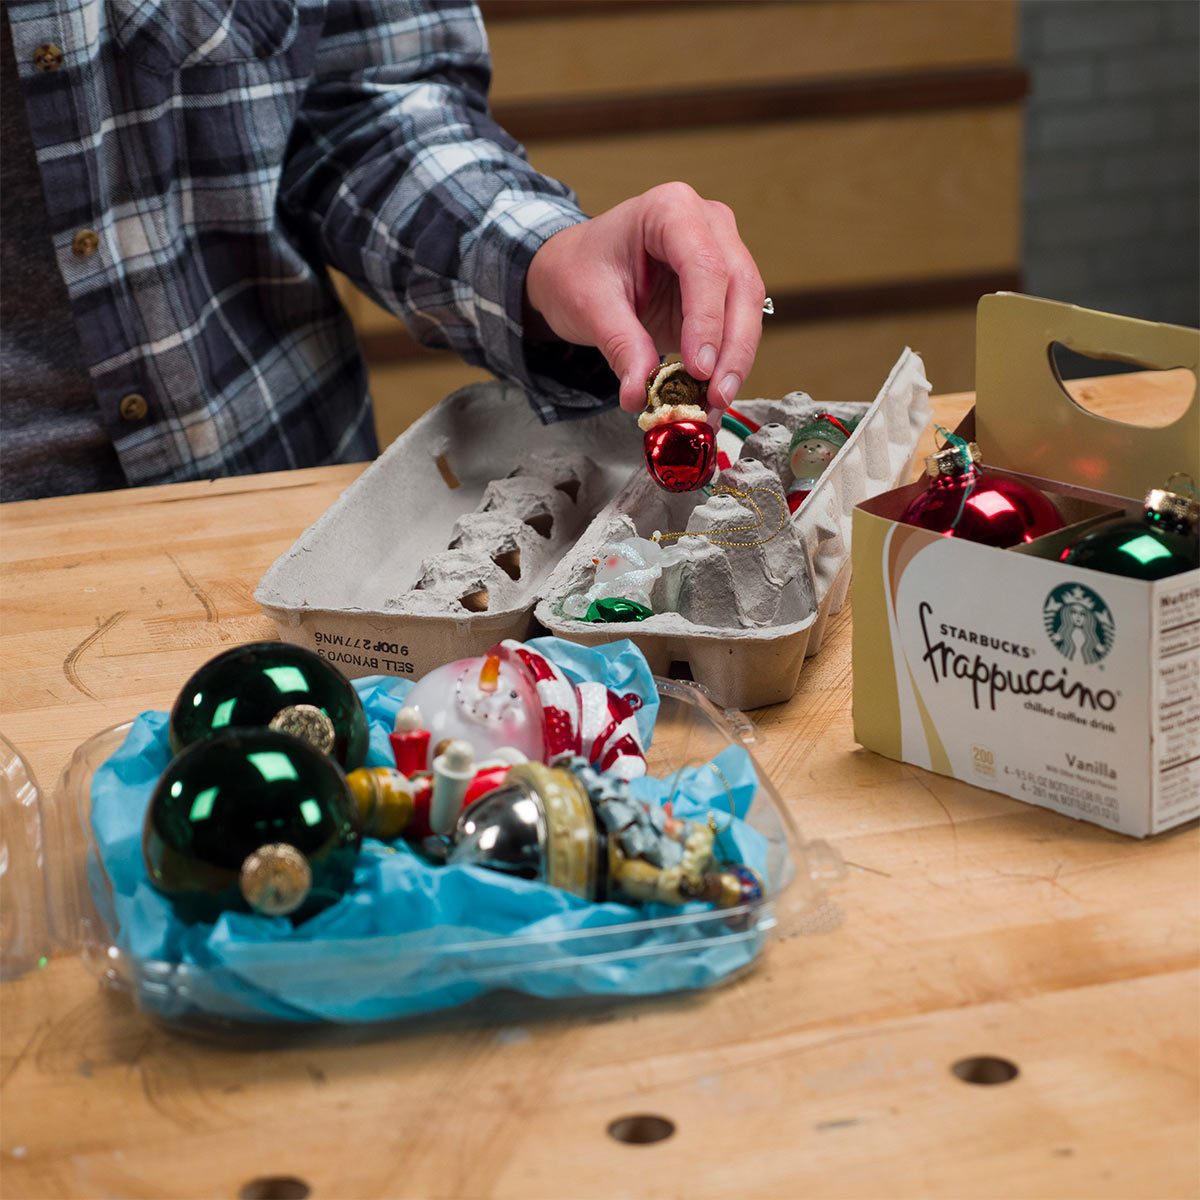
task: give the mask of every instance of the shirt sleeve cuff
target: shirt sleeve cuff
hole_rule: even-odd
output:
[[[617,404],[619,382],[598,350],[557,340],[536,344],[527,343],[522,319],[527,271],[536,251],[554,234],[588,218],[568,199],[548,195],[505,199],[498,195],[475,244],[474,285],[479,338],[486,350],[489,369],[523,386],[536,413],[546,423],[582,415]],[[489,303],[486,297],[496,297],[498,304]]]

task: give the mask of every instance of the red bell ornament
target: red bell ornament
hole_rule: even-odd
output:
[[[658,485],[671,492],[688,492],[700,489],[712,479],[717,467],[717,449],[716,432],[708,423],[707,384],[691,376],[680,362],[661,363],[650,375],[647,382],[647,405],[638,422],[644,433],[644,455],[649,473]]]
[[[672,492],[695,491],[709,483],[715,473],[717,462],[716,432],[705,421],[681,420],[657,425],[645,433],[644,450],[647,467],[651,476],[660,487]]]
[[[942,534],[1003,549],[1030,542],[1062,527],[1064,521],[1052,501],[1032,486],[1016,480],[989,475],[979,466],[980,452],[978,446],[939,428],[948,443],[926,459],[926,472],[932,478],[927,490],[908,505],[900,520]]]

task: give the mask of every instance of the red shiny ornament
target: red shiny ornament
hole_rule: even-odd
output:
[[[909,504],[900,520],[942,534],[1001,548],[1006,548],[1031,541],[1062,527],[1063,521],[1052,501],[1032,486],[1016,480],[992,476],[973,466],[958,473],[941,475],[931,481],[928,489]]]
[[[646,432],[644,440],[644,451],[647,467],[652,478],[665,490],[676,492],[694,491],[706,485],[713,477],[717,464],[716,434],[712,427],[705,422],[692,420],[681,420],[658,425]]]

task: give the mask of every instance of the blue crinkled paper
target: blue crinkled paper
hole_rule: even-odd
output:
[[[762,933],[726,924],[706,906],[658,907],[589,903],[554,888],[471,867],[429,865],[406,844],[365,840],[352,887],[340,901],[298,927],[285,919],[227,912],[214,924],[183,924],[168,901],[148,884],[141,852],[142,823],[154,784],[168,764],[167,714],[147,711],[136,720],[123,746],[97,771],[93,779],[91,819],[103,876],[92,867],[94,899],[114,928],[114,941],[133,961],[142,1006],[172,1019],[198,1014],[244,1020],[369,1022],[394,1019],[458,1005],[493,989],[508,989],[544,997],[651,994],[707,986],[746,966],[761,949]],[[634,782],[635,795],[658,803],[672,797],[675,814],[695,820],[716,813],[722,858],[745,863],[766,877],[767,841],[743,820],[758,787],[749,755],[732,745],[708,765],[686,768],[665,781],[647,776]],[[572,680],[598,679],[619,693],[637,692],[644,701],[637,718],[648,746],[659,702],[652,676],[640,652],[628,640],[594,648],[545,637],[529,644],[555,661]],[[393,765],[386,736],[412,683],[387,676],[354,681],[371,724],[369,765]]]

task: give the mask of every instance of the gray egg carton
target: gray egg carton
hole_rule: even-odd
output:
[[[629,415],[613,410],[547,426],[536,421],[519,387],[495,382],[457,391],[413,424],[267,571],[254,595],[286,640],[309,646],[353,676],[382,672],[415,678],[451,659],[479,654],[500,639],[532,636],[538,622],[559,636],[590,644],[629,636],[643,649],[656,673],[690,675],[724,705],[745,708],[785,699],[794,692],[805,655],[817,652],[828,614],[841,608],[849,581],[849,519],[855,504],[902,481],[928,416],[928,388],[919,357],[906,350],[873,404],[816,404],[801,393],[737,405],[765,428],[748,441],[725,483],[775,490],[788,483],[786,445],[791,429],[818,411],[864,418],[794,517],[771,541],[755,549],[726,550],[702,538],[688,539],[685,568],[670,573],[657,596],[683,612],[660,612],[642,623],[597,625],[561,617],[562,597],[586,582],[598,551],[614,536],[684,529],[690,521],[719,535],[746,523],[735,498],[665,494],[649,480],[642,462],[642,433]]]

